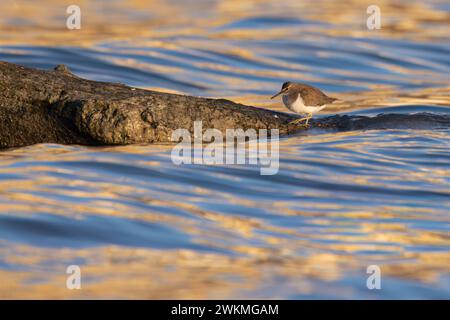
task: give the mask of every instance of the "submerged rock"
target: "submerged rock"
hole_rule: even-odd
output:
[[[80,78],[71,73],[67,66],[59,65],[50,71],[38,70],[0,61],[0,147],[5,148],[22,146],[40,143],[79,144],[92,145],[119,145],[137,143],[171,142],[172,132],[182,127],[193,133],[194,121],[202,121],[203,130],[213,128],[225,133],[226,129],[279,129],[280,136],[307,129],[304,125],[293,125],[289,124],[296,116],[235,103],[224,99],[213,99],[165,93],[134,88],[121,84],[92,81]],[[447,128],[450,123],[450,117],[425,114],[421,115],[381,115],[375,118],[338,116],[311,120],[309,128],[319,127],[340,130],[350,130],[392,128],[413,123],[436,123]]]

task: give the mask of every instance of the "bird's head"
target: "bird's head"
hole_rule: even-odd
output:
[[[271,99],[273,99],[278,96],[282,94],[286,94],[294,87],[294,83],[290,82],[284,82],[281,89],[278,93],[271,97]]]

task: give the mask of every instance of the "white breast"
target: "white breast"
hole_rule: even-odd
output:
[[[285,106],[290,110],[296,113],[303,114],[315,113],[325,108],[326,106],[327,105],[317,106],[305,106],[304,102],[302,98],[299,94],[296,100],[291,104],[289,104],[289,101],[287,95],[283,95],[282,99]]]

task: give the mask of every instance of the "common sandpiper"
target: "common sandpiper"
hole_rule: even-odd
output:
[[[306,114],[306,117],[297,119],[291,122],[293,124],[306,120],[306,126],[310,118],[312,118],[313,114],[318,112],[323,109],[329,104],[336,102],[338,99],[330,97],[325,94],[319,89],[309,85],[292,82],[285,82],[282,86],[281,91],[270,98],[273,99],[279,95],[283,95],[282,98],[284,105],[290,110],[298,114]]]

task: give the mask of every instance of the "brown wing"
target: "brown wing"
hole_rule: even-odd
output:
[[[336,100],[338,99],[330,97],[329,97],[322,92],[318,89],[314,87],[310,86],[304,85],[304,88],[302,88],[301,93],[303,100],[304,104],[307,106],[319,106],[331,103]]]

